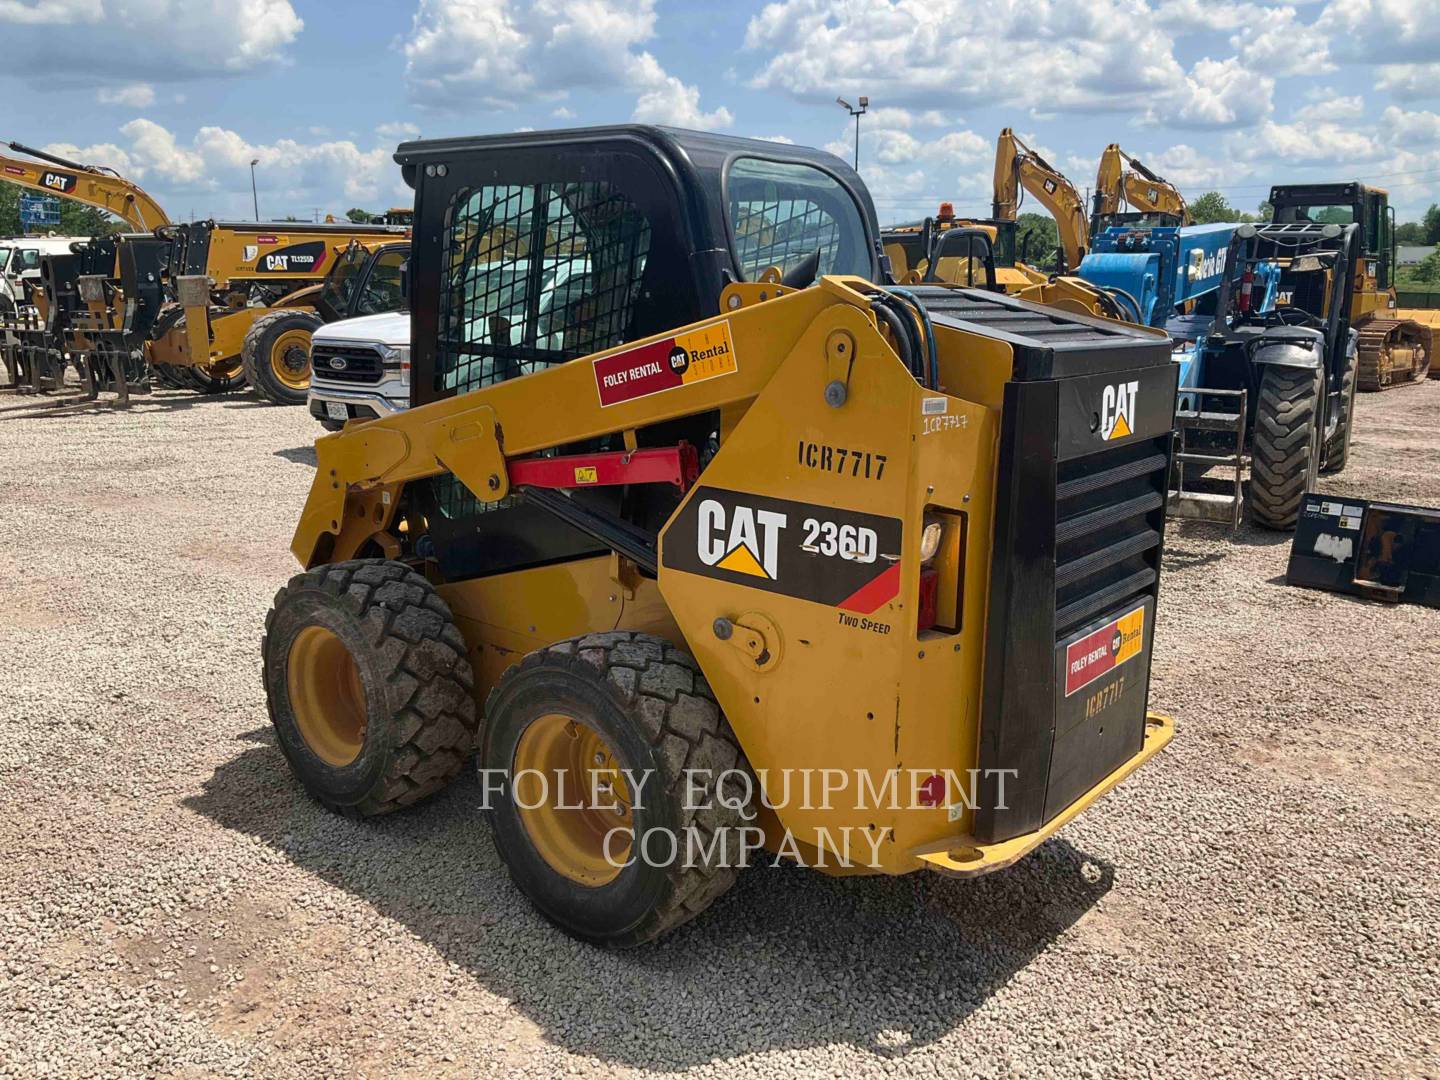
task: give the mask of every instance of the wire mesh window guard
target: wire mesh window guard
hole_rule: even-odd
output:
[[[868,276],[870,267],[863,222],[851,196],[831,175],[808,165],[739,158],[733,163],[727,176],[728,211],[737,261],[746,280],[756,280],[770,266],[778,266],[783,272],[820,250],[819,274],[852,274]]]
[[[459,195],[452,210],[443,257],[448,279],[442,292],[435,372],[436,389],[463,392],[500,382],[622,343],[626,339],[650,249],[651,227],[636,205],[605,181],[482,187]]]

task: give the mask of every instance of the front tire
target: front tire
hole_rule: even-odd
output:
[[[310,339],[314,331],[325,324],[318,314],[304,309],[283,309],[258,317],[246,333],[242,349],[243,375],[259,396],[273,403],[285,405],[302,405],[306,403],[311,374],[310,359]]]
[[[277,595],[267,621],[262,647],[268,705],[280,749],[307,790],[328,807],[355,816],[382,815],[412,804],[440,790],[458,774],[472,746],[476,725],[472,670],[465,643],[446,604],[425,579],[402,564],[381,559],[362,559],[322,566],[293,578]]]
[[[1314,369],[1265,366],[1261,376],[1252,446],[1249,490],[1252,514],[1257,525],[1283,531],[1294,530],[1303,496],[1318,472],[1320,376]]]
[[[732,885],[744,860],[747,796],[755,791],[753,775],[695,660],[662,639],[636,633],[612,631],[564,641],[530,655],[508,671],[487,701],[480,753],[496,846],[513,880],[542,914],[571,935],[607,947],[629,947],[654,939],[699,914]],[[489,788],[488,777],[504,776],[497,790]],[[714,795],[723,783],[725,806]]]

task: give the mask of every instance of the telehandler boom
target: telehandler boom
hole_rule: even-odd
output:
[[[342,812],[369,816],[403,808],[444,787],[476,749],[494,842],[514,881],[543,914],[577,937],[614,946],[639,944],[697,915],[760,849],[831,872],[983,874],[1016,861],[1156,754],[1174,728],[1146,708],[1177,381],[1164,333],[1026,304],[996,293],[945,286],[881,287],[874,206],[859,177],[835,156],[799,147],[639,125],[406,143],[395,154],[416,193],[411,295],[413,408],[318,440],[316,476],[292,543],[303,571],[276,596],[262,643],[266,693],[280,748],[311,794]],[[570,294],[540,318],[538,301],[563,265]]]

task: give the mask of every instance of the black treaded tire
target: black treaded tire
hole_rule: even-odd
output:
[[[200,367],[193,366],[183,369],[196,389],[205,394],[218,394],[243,389],[246,384],[244,376],[239,373],[231,375],[215,375]]]
[[[473,745],[478,716],[473,696],[474,678],[466,647],[448,606],[426,579],[402,564],[382,559],[362,559],[322,566],[295,577],[279,591],[267,619],[262,651],[268,705],[280,748],[306,789],[323,804],[348,815],[365,817],[388,813],[415,803],[440,790],[459,773]],[[292,643],[307,627],[322,627],[340,639],[355,662],[366,697],[366,727],[358,757],[343,768],[332,766],[314,753],[301,733],[289,699],[288,672]]]
[[[323,319],[313,311],[298,308],[273,311],[257,318],[247,332],[242,347],[242,361],[244,378],[259,396],[275,404],[288,405],[305,405],[309,389],[299,389],[285,384],[275,373],[271,364],[271,354],[280,337],[289,331],[301,329],[310,333],[324,325]]]
[[[1345,371],[1342,376],[1339,397],[1337,426],[1327,441],[1320,471],[1324,474],[1335,474],[1343,471],[1347,463],[1353,429],[1354,407],[1357,377],[1358,356],[1352,354],[1347,358]]]
[[[668,642],[642,633],[615,631],[569,639],[533,653],[507,671],[487,700],[480,738],[479,767],[509,773],[521,735],[535,718],[559,711],[591,726],[611,744],[622,767],[637,775],[654,768],[634,813],[634,837],[642,839],[652,830],[667,829],[682,839],[693,828],[711,852],[687,869],[682,856],[661,867],[638,857],[611,882],[591,888],[557,873],[537,851],[516,808],[508,782],[490,790],[488,814],[497,848],[514,882],[545,917],[574,937],[611,948],[627,948],[650,941],[695,917],[736,882],[749,810],[732,806],[738,796],[759,791],[744,756],[695,660]],[[729,770],[743,771],[750,783],[728,786],[725,807],[713,799],[715,784]],[[695,785],[688,810],[684,791],[688,770]]]
[[[1252,516],[1256,523],[1270,529],[1286,531],[1294,529],[1303,496],[1318,471],[1320,375],[1316,370],[1267,364],[1261,374],[1252,446],[1249,492]]]

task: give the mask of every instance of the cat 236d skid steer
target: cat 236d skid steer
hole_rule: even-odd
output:
[[[395,154],[417,196],[411,267],[412,408],[317,440],[318,471],[292,545],[304,570],[277,594],[263,640],[265,687],[281,750],[312,795],[345,814],[376,815],[410,805],[443,787],[475,752],[495,844],[513,879],[547,918],[583,939],[619,947],[651,939],[698,913],[730,885],[741,863],[781,857],[837,872],[981,874],[1013,863],[1106,793],[1170,741],[1172,724],[1146,710],[1177,380],[1164,334],[952,286],[888,287],[872,201],[858,176],[831,154],[766,142],[635,126],[404,143]]]

